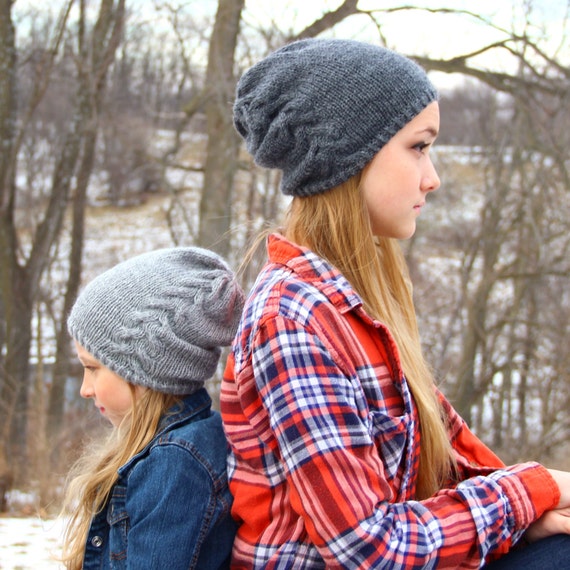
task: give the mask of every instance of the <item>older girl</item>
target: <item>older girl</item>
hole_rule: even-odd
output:
[[[505,466],[468,428],[437,388],[422,354],[407,269],[397,241],[411,237],[429,195],[441,185],[429,154],[439,130],[438,94],[422,69],[410,60],[385,48],[348,40],[318,39],[298,41],[274,52],[245,73],[238,85],[234,113],[235,126],[258,164],[282,170],[282,191],[293,198],[285,226],[267,239],[268,260],[247,300],[222,387],[222,416],[232,451],[229,464],[230,488],[234,496],[233,514],[240,525],[233,551],[233,568],[477,568],[514,550],[520,543],[570,531],[570,475],[533,463]],[[558,535],[559,550],[543,540],[524,550],[524,567],[564,565],[570,552],[570,538]],[[553,554],[547,563],[541,556]]]

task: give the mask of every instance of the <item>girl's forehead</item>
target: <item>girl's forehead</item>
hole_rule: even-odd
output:
[[[97,364],[101,364],[95,357],[76,341],[74,341],[75,346],[78,358],[84,363],[87,362]]]

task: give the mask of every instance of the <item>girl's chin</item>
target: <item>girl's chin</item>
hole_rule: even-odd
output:
[[[114,426],[117,427],[120,422],[120,420],[115,417],[108,415],[106,410],[103,408],[99,408],[99,411],[102,417],[103,418]]]
[[[412,228],[396,232],[377,232],[373,235],[378,238],[389,238],[399,240],[404,240],[411,239],[415,233],[416,229],[415,224]]]

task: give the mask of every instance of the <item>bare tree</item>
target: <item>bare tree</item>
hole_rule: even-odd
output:
[[[56,54],[60,47],[71,3],[65,7],[58,22],[52,45],[42,53],[32,95],[20,121],[16,95],[18,82],[17,53],[12,16],[12,1],[2,1],[0,18],[2,29],[0,44],[0,82],[2,125],[2,170],[0,180],[0,213],[2,222],[0,231],[1,301],[3,316],[3,351],[4,357],[0,371],[0,403],[2,410],[0,417],[0,456],[13,465],[18,464],[24,465],[23,457],[26,438],[26,415],[28,396],[28,377],[33,305],[38,293],[40,279],[47,262],[51,245],[57,235],[66,205],[66,194],[64,186],[57,185],[45,208],[45,216],[36,229],[36,239],[24,264],[21,260],[22,251],[15,216],[18,189],[16,183],[18,159],[24,136],[23,130],[29,125],[32,116],[46,90]],[[60,165],[65,164],[70,148],[62,150]],[[58,184],[61,180],[62,168],[54,173],[54,182]]]
[[[424,337],[431,360],[436,364],[459,411],[486,438],[508,457],[528,451],[538,458],[556,448],[570,431],[561,411],[568,401],[569,370],[561,364],[560,348],[568,337],[567,304],[561,307],[555,342],[542,313],[551,313],[570,277],[567,259],[569,230],[567,223],[569,180],[564,148],[568,148],[570,81],[568,68],[541,48],[528,29],[521,32],[502,30],[470,11],[438,10],[474,18],[500,31],[505,39],[444,60],[409,54],[427,69],[459,74],[477,84],[477,92],[484,95],[470,124],[477,126],[476,138],[466,135],[461,142],[473,146],[473,155],[458,158],[469,163],[463,169],[469,177],[458,177],[454,199],[471,214],[463,223],[430,230],[430,237],[442,245],[438,255],[450,266],[441,289],[428,280],[425,304],[418,294],[419,314],[433,320]],[[263,203],[274,194],[274,178],[263,185],[261,172],[248,162],[252,182],[248,202],[250,221],[264,217]],[[520,66],[513,74],[480,69],[475,62],[482,53],[507,51]],[[427,265],[433,261],[433,253],[420,233],[410,246],[410,259],[416,273],[434,277]],[[391,10],[373,10],[366,14],[376,22],[382,39],[381,15]],[[350,14],[362,14],[354,2]],[[462,202],[462,192],[473,198],[470,202]],[[438,237],[455,235],[456,243]],[[553,443],[536,447],[539,441]],[[416,9],[408,6],[396,10]],[[299,38],[311,34],[301,32]]]
[[[56,357],[49,397],[47,431],[52,446],[57,439],[62,428],[64,407],[64,393],[69,366],[69,340],[66,326],[65,317],[70,311],[80,286],[84,239],[84,231],[87,191],[95,162],[97,138],[99,132],[101,109],[104,99],[107,74],[121,40],[125,15],[125,0],[120,0],[116,3],[107,0],[101,3],[97,19],[90,35],[86,33],[87,22],[84,2],[81,3],[77,41],[77,54],[78,70],[76,124],[73,129],[81,134],[80,139],[75,142],[81,151],[76,163],[75,185],[73,189],[72,204],[71,243],[62,315],[57,327],[56,340]],[[55,453],[52,458],[56,463],[58,458]]]
[[[195,241],[232,258],[260,226],[280,216],[285,202],[279,191],[279,174],[259,169],[241,152],[231,119],[236,76],[246,62],[246,51],[258,54],[294,39],[315,37],[350,17],[368,18],[376,27],[381,44],[385,42],[385,16],[393,11],[418,9],[410,6],[362,11],[357,0],[345,0],[298,32],[284,31],[276,21],[264,29],[243,28],[244,0],[220,0],[213,26],[182,16],[184,3],[160,3],[172,21],[171,35],[138,22],[124,32],[125,0],[100,0],[93,20],[87,19],[84,0],[64,0],[64,8],[53,21],[35,15],[29,46],[16,45],[12,1],[0,0],[0,219],[0,473],[7,463],[23,466],[32,449],[55,448],[64,427],[64,396],[70,358],[64,318],[79,288],[85,209],[92,170],[106,171],[109,203],[124,204],[124,190],[135,173],[147,169],[148,179],[171,193],[168,225],[174,241]],[[532,453],[553,453],[570,431],[563,407],[568,405],[569,356],[560,348],[569,338],[568,197],[570,178],[567,173],[569,69],[543,48],[530,29],[517,33],[500,29],[471,11],[434,10],[461,15],[495,28],[504,39],[445,59],[415,57],[427,69],[457,74],[471,81],[461,96],[449,96],[459,105],[452,117],[463,125],[446,142],[478,148],[467,156],[441,155],[445,191],[433,201],[441,204],[443,223],[424,227],[406,247],[416,282],[425,348],[460,410],[484,436],[504,450],[525,448]],[[44,326],[49,319],[57,348],[53,377],[44,376],[40,352],[34,379],[30,373],[30,344],[46,345]],[[508,52],[520,65],[513,74],[480,69],[476,62],[481,53]],[[46,415],[48,442],[31,443],[26,428],[34,398]],[[174,169],[198,174],[192,193],[166,176]],[[152,145],[156,129],[170,129],[172,143],[156,150]],[[465,212],[465,195],[473,197],[470,216],[445,221],[444,214]],[[209,45],[205,74],[197,51]],[[45,278],[50,266],[60,273],[58,284]],[[72,4],[79,6],[77,22],[69,26]],[[173,219],[181,215],[188,229],[180,232]],[[188,134],[192,136],[192,159],[187,155]],[[440,263],[446,264],[443,277],[434,271]],[[445,129],[447,97],[441,103]],[[254,278],[253,266],[243,279]],[[197,53],[187,48],[190,38]],[[539,450],[538,441],[550,444]]]
[[[66,2],[55,25],[50,45],[42,47],[31,95],[25,108],[18,110],[15,95],[18,89],[18,59],[13,30],[12,12],[13,2],[3,2],[1,18],[3,28],[0,58],[4,63],[0,77],[0,92],[4,94],[1,113],[5,113],[2,145],[10,151],[3,154],[1,194],[1,209],[0,256],[2,269],[1,302],[3,309],[3,360],[0,378],[0,441],[2,454],[12,466],[21,480],[25,480],[30,463],[27,459],[27,414],[30,389],[29,361],[34,307],[41,295],[41,281],[61,233],[74,182],[79,209],[92,166],[97,127],[96,115],[105,81],[105,74],[120,39],[125,1],[101,0],[90,44],[86,38],[85,5],[80,1],[78,76],[78,86],[63,136],[52,145],[53,167],[49,190],[36,205],[42,209],[37,216],[38,223],[29,231],[30,238],[22,241],[23,233],[18,226],[17,203],[25,189],[15,184],[22,148],[35,114],[50,85],[54,68],[61,52],[73,1]],[[81,212],[76,218],[76,235],[70,268],[70,296],[67,301],[68,306],[77,286],[81,254]],[[56,386],[53,402],[59,398]]]
[[[200,208],[200,229],[198,239],[199,244],[212,247],[226,257],[230,252],[230,233],[232,225],[232,213],[231,208],[235,174],[239,165],[239,140],[233,127],[231,107],[233,101],[236,81],[233,71],[235,64],[235,55],[241,14],[244,4],[244,0],[219,0],[217,17],[211,37],[205,88],[201,97],[206,106],[208,140],[204,168],[204,180]],[[297,36],[283,39],[290,40],[311,37],[331,28],[348,17],[358,13],[357,0],[346,0],[336,9],[328,12],[300,32]]]
[[[16,63],[15,31],[11,16],[11,0],[3,0],[0,4],[0,145],[4,151],[0,154],[0,283],[2,293],[0,297],[0,318],[3,325],[0,329],[0,340],[3,346],[8,342],[14,343],[14,332],[5,325],[12,314],[13,309],[11,300],[14,282],[18,277],[12,273],[16,269],[13,257],[14,252],[11,246],[15,240],[14,229],[11,225],[11,212],[14,207],[15,174],[11,158],[14,154],[17,118],[17,102],[15,85]],[[7,374],[8,370],[17,368],[11,363],[12,357],[4,356],[4,351],[0,351],[0,395],[0,412],[3,417],[12,416],[17,389],[16,377]],[[3,479],[9,480],[5,443],[0,452],[0,473]],[[4,443],[8,436],[8,426],[3,425],[1,439]],[[6,483],[2,489],[2,502],[5,503]]]
[[[209,45],[208,64],[206,74],[206,82],[203,94],[207,124],[208,138],[204,171],[204,179],[200,209],[200,226],[198,238],[198,244],[212,248],[226,257],[229,253],[230,247],[229,232],[231,221],[231,210],[233,179],[237,167],[238,139],[233,127],[231,116],[231,103],[235,91],[234,62],[242,10],[246,0],[219,0],[216,18]]]
[[[565,99],[533,93],[536,106],[529,108],[526,97],[490,104],[486,97],[479,108],[482,123],[490,125],[486,140],[467,156],[457,149],[460,159],[454,163],[447,155],[441,157],[443,191],[432,201],[441,218],[432,224],[425,222],[409,253],[417,280],[416,297],[420,314],[424,320],[424,337],[431,360],[442,375],[460,413],[506,458],[514,460],[527,456],[545,460],[569,436],[567,414],[569,369],[562,348],[567,342],[569,304],[565,292],[570,282],[568,175],[564,164],[558,160],[558,148],[564,137],[562,125],[570,123]],[[550,111],[552,124],[546,129],[545,107]],[[446,260],[446,268],[440,275],[436,272],[442,258]],[[421,232],[428,232],[429,242]]]

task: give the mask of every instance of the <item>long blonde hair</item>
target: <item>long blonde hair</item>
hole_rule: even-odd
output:
[[[361,173],[332,189],[314,196],[294,198],[289,209],[284,235],[291,241],[307,247],[336,267],[347,279],[363,299],[364,306],[370,315],[384,323],[393,335],[400,352],[402,366],[419,412],[421,435],[420,460],[417,493],[419,499],[432,496],[450,475],[455,464],[451,445],[439,402],[435,393],[433,375],[423,356],[407,265],[398,242],[391,238],[374,238],[371,228],[370,220],[360,189]]]
[[[87,537],[93,516],[102,511],[110,497],[112,489],[118,478],[118,469],[147,445],[156,433],[163,413],[180,400],[178,397],[148,389],[136,395],[134,385],[130,384],[133,404],[118,428],[112,430],[106,439],[94,450],[92,445],[87,446],[87,450],[72,468],[61,515],[70,517],[64,534],[62,560],[68,570],[81,570]]]

